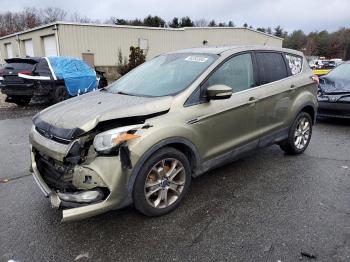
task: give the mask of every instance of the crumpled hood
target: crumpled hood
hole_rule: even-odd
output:
[[[33,118],[34,125],[43,130],[56,136],[64,138],[71,139],[75,136],[91,130],[100,122],[116,119],[139,116],[145,116],[158,113],[169,110],[173,98],[169,96],[167,97],[141,97],[110,93],[105,91],[96,91],[80,96],[68,100],[52,106],[42,111]]]
[[[335,79],[330,77],[324,76],[322,77],[320,77],[320,86],[319,86],[323,93],[334,94],[341,93],[345,93],[350,92],[350,78],[348,79]]]

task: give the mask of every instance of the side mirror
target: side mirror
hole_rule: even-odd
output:
[[[233,92],[233,90],[231,87],[224,85],[214,85],[207,88],[206,93],[208,101],[211,100],[218,100],[227,99],[231,97]]]

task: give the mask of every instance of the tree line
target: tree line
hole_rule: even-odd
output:
[[[159,16],[155,16],[149,15],[142,19],[127,19],[111,17],[103,21],[96,19],[95,20],[85,16],[82,16],[77,13],[68,16],[67,12],[61,8],[53,7],[42,9],[28,7],[19,12],[8,12],[0,13],[0,37],[56,21],[67,21],[85,23],[109,24],[139,26],[179,28],[186,27],[236,27],[233,21],[219,21],[203,19],[192,20],[189,16],[179,17],[175,17],[168,22]],[[243,27],[252,29],[279,37],[284,38],[283,47],[290,48],[304,52],[308,56],[324,56],[328,58],[341,58],[346,60],[350,60],[350,28],[342,28],[334,32],[329,32],[325,30],[321,31],[311,32],[307,34],[300,30],[296,30],[292,32],[288,33],[279,25],[275,27],[259,27],[255,28],[251,25],[244,23]]]

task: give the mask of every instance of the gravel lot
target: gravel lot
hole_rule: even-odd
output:
[[[20,118],[28,116],[33,116],[33,115],[41,110],[46,107],[46,105],[36,104],[31,104],[31,102],[28,106],[22,107],[20,107],[15,104],[11,103],[6,103],[5,100],[6,96],[1,93],[1,90],[0,92],[0,120],[2,120],[10,118]]]
[[[32,115],[40,109],[35,106],[30,106],[26,109],[19,109],[15,106],[5,107],[2,103],[0,127],[0,179],[10,180],[0,184],[0,208],[1,212],[0,227],[0,261],[7,261],[11,259],[18,261],[279,261],[350,261],[350,121],[324,120],[315,126],[311,144],[304,154],[294,157],[285,155],[277,146],[272,146],[226,166],[213,170],[194,180],[189,194],[180,208],[166,216],[151,219],[141,215],[131,207],[111,212],[86,220],[62,224],[60,212],[50,208],[48,200],[44,197],[29,173],[28,132],[31,125],[31,118],[27,115]],[[308,258],[313,254],[317,259]]]

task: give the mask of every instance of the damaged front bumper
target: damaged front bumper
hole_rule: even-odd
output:
[[[130,193],[128,190],[128,179],[131,173],[130,169],[123,169],[119,156],[96,156],[85,162],[66,168],[64,162],[65,159],[75,141],[68,144],[59,143],[43,136],[36,131],[34,126],[30,133],[30,140],[31,162],[34,178],[41,190],[50,200],[52,207],[62,209],[63,221],[71,221],[86,218],[100,214],[113,209],[118,209],[131,203]],[[63,173],[60,182],[55,178]],[[68,188],[68,190],[60,190],[60,188]]]

